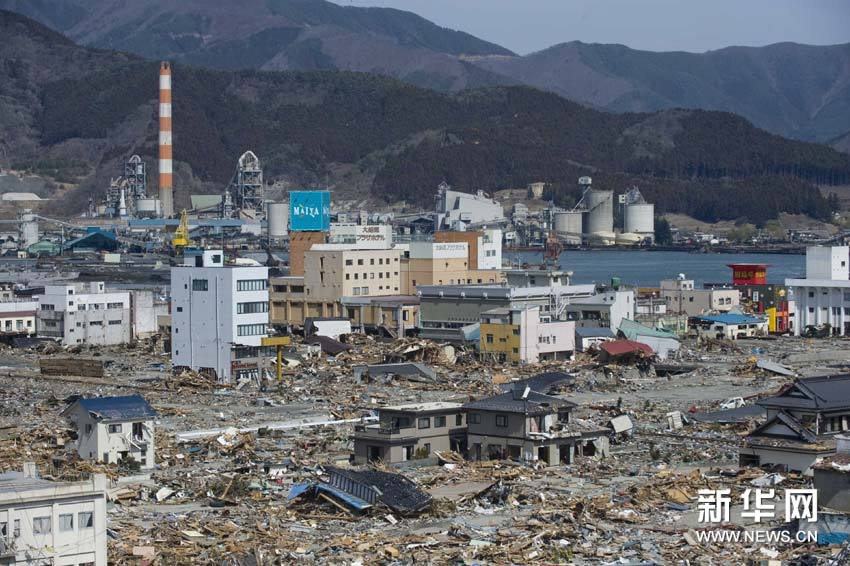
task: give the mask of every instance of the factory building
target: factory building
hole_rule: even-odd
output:
[[[131,311],[131,302],[130,293],[126,291],[107,291],[104,282],[93,282],[64,285],[46,285],[44,294],[38,296],[39,308],[37,315],[37,329],[40,336],[57,339],[65,346],[80,344],[103,346],[129,343],[132,338]]]
[[[453,190],[448,184],[442,183],[438,188],[436,212],[437,216],[436,224],[438,229],[455,230],[461,230],[467,227],[501,223],[506,222],[503,206],[480,191],[473,194]]]
[[[789,278],[784,281],[794,305],[790,325],[794,335],[799,336],[809,327],[821,328],[829,325],[831,334],[845,336],[850,334],[850,266],[850,248],[846,246],[815,246],[807,248],[806,257],[806,275],[804,279]]]
[[[219,250],[186,250],[184,257],[184,265],[171,268],[172,320],[171,348],[172,365],[175,369],[183,367],[213,376],[223,382],[245,379],[259,379],[269,353],[261,344],[262,339],[268,335],[269,313],[268,267],[225,265],[223,252]]]

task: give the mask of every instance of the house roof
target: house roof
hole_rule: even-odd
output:
[[[850,407],[850,374],[838,374],[797,379],[793,384],[783,390],[779,394],[757,401],[760,406],[790,409],[808,409],[818,411],[825,411],[836,410]]]
[[[137,394],[129,396],[79,399],[63,411],[63,414],[68,414],[72,408],[78,404],[91,414],[98,420],[102,422],[124,422],[134,420],[148,420],[158,415],[143,397]]]
[[[581,338],[614,338],[615,336],[612,330],[607,327],[577,327],[575,330],[577,336]]]
[[[765,319],[742,314],[730,313],[724,313],[724,314],[696,316],[695,319],[713,323],[729,325],[752,324],[764,323]]]
[[[653,328],[644,325],[629,319],[624,318],[621,322],[619,328],[619,332],[623,334],[627,339],[634,340],[642,336],[647,337],[653,337],[677,340],[676,335],[671,331]]]
[[[810,443],[816,443],[818,439],[816,435],[791,415],[781,410],[776,416],[755,429],[749,436],[750,438],[762,436],[774,437],[778,436],[792,439],[796,441]],[[794,433],[795,437],[790,437],[784,434],[771,434],[770,429],[778,425],[784,425]]]
[[[648,355],[652,355],[653,351],[651,347],[643,343],[630,340],[616,340],[602,343],[600,348],[610,356],[615,357],[641,352],[643,352]]]
[[[565,372],[544,372],[523,380],[507,383],[502,386],[503,391],[513,390],[518,388],[522,391],[527,385],[533,391],[540,393],[548,394],[559,385],[567,383],[571,383],[575,381],[575,377]]]
[[[572,408],[578,405],[567,400],[547,395],[531,390],[529,392],[525,399],[523,399],[524,388],[518,387],[506,393],[464,404],[462,409],[467,409],[528,414],[547,414],[555,412],[561,408]]]

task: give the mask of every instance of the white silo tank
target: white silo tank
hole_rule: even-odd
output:
[[[285,236],[288,232],[289,210],[289,203],[269,203],[267,212],[268,232],[270,238],[280,238]]]
[[[654,204],[642,203],[638,204],[627,204],[624,208],[624,232],[638,234],[644,237],[654,234]]]
[[[555,213],[554,218],[554,228],[558,236],[568,244],[579,245],[583,239],[581,238],[583,222],[583,211],[565,211]]]
[[[584,230],[587,235],[608,235],[613,234],[614,229],[613,222],[613,191],[600,190],[590,189],[585,193],[586,217],[584,224]]]
[[[156,218],[160,216],[160,202],[158,198],[142,198],[136,200],[136,216],[140,218]]]

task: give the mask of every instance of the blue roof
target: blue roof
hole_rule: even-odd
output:
[[[728,313],[723,314],[711,315],[696,316],[695,319],[716,323],[729,325],[752,324],[765,322],[765,319],[742,314]]]
[[[607,327],[576,327],[575,332],[580,338],[588,338],[603,337],[614,338],[615,336],[612,330]]]
[[[113,248],[117,247],[117,237],[115,233],[95,228],[89,227],[85,235],[65,243],[64,248],[68,249],[76,247],[81,244],[88,244],[92,247],[97,248]],[[100,238],[101,244],[95,244]]]
[[[158,416],[156,412],[142,396],[137,394],[129,396],[80,399],[77,402],[90,413],[94,414],[97,419],[104,422],[115,421],[146,420]]]

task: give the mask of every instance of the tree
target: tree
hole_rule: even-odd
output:
[[[655,243],[661,245],[668,245],[672,244],[672,233],[670,225],[666,218],[656,215],[654,224],[655,236]]]

